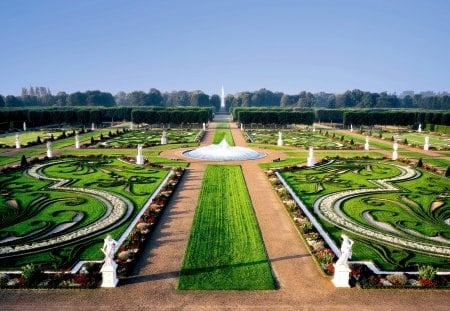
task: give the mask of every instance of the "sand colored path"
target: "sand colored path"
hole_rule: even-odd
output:
[[[112,289],[78,290],[0,290],[0,305],[2,310],[138,310],[146,309],[185,310],[249,309],[254,310],[423,310],[447,310],[450,303],[449,291],[441,290],[424,291],[391,289],[381,290],[335,289],[329,279],[322,277],[298,235],[296,230],[257,163],[264,160],[242,162],[243,171],[270,261],[279,286],[279,290],[267,291],[176,291],[178,276],[186,247],[204,172],[207,163],[199,161],[192,161],[153,234],[136,269],[135,274],[122,281],[119,287]],[[245,145],[242,135],[233,125],[233,136],[237,145]],[[164,152],[163,156],[183,159],[182,150]],[[205,138],[203,144],[211,143],[214,127],[213,123]],[[277,157],[280,153],[265,150],[269,157]]]

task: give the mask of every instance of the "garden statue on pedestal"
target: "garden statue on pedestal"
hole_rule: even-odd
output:
[[[398,151],[397,153],[398,148],[398,144],[396,141],[393,145],[393,150],[394,150],[392,154],[392,160],[397,160],[398,158]]]
[[[165,130],[163,130],[161,140],[161,145],[163,145],[167,144],[167,135]]]
[[[143,165],[145,162],[145,160],[143,156],[142,149],[142,145],[140,144],[138,144],[138,154],[136,158],[136,164],[141,165]]]
[[[26,122],[23,122],[23,131],[26,131],[27,129]]]
[[[352,123],[350,127],[350,132],[353,132],[353,128]]]
[[[314,153],[313,148],[311,145],[309,148],[309,154],[307,160],[307,166],[310,167],[314,166],[315,162],[314,157]]]
[[[280,130],[278,134],[278,138],[277,145],[279,146],[283,146],[282,132]]]
[[[240,125],[241,132],[242,131],[244,130],[244,126],[242,122]]]
[[[50,141],[47,141],[46,146],[47,146],[47,150],[46,153],[48,158],[52,158],[53,157],[52,148],[51,148],[52,146]]]
[[[91,130],[94,131],[95,129],[95,125],[93,122],[91,125]]]
[[[352,255],[352,246],[354,242],[350,239],[344,234],[342,234],[343,241],[341,247],[341,255],[334,266],[335,271],[334,276],[332,282],[337,287],[350,287],[349,282],[349,274],[351,270],[348,265],[348,259],[350,259]]]
[[[207,124],[203,123],[203,131],[206,131],[206,125]]]
[[[21,148],[19,134],[16,134],[15,141],[16,148],[19,149]]]
[[[369,138],[367,135],[365,138],[365,144],[364,148],[367,152],[370,148],[369,147]]]
[[[104,240],[104,244],[101,250],[105,255],[104,263],[100,271],[102,274],[102,283],[101,287],[116,287],[118,282],[117,273],[117,263],[114,262],[114,257],[116,250],[117,242],[109,234]]]
[[[80,148],[80,144],[78,132],[75,136],[75,148],[78,149]]]
[[[424,150],[427,151],[429,150],[429,136],[425,136]]]
[[[421,133],[422,131],[421,124],[419,124],[418,128],[418,132]]]

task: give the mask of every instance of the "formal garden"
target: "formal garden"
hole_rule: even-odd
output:
[[[99,266],[95,266],[96,261],[100,263],[104,256],[100,249],[106,234],[110,235],[121,244],[118,254],[119,273],[127,273],[134,261],[143,241],[151,230],[159,215],[182,174],[182,169],[171,170],[152,165],[134,165],[123,160],[101,156],[93,156],[78,158],[64,158],[39,162],[25,169],[8,169],[0,175],[1,190],[0,203],[1,210],[0,243],[0,271],[12,271],[12,277],[2,273],[2,286],[37,286],[37,278],[43,287],[65,287],[94,286],[98,280]],[[27,269],[40,277],[33,276],[33,283],[26,276]],[[21,270],[24,275],[15,277],[14,273]],[[44,269],[55,273],[43,275]],[[81,271],[80,264],[86,262]],[[79,273],[85,274],[84,278],[80,277]],[[78,274],[63,273],[67,271]]]
[[[166,133],[167,143],[172,144],[177,144],[198,143],[202,136],[202,130],[194,129],[143,129],[141,130],[137,130],[129,131],[124,134],[117,137],[113,137],[94,144],[91,146],[97,148],[136,148],[138,144],[142,145],[145,147],[160,145],[163,131]]]
[[[450,212],[448,208],[450,201],[450,182],[448,178],[430,173],[425,170],[390,161],[365,158],[353,159],[337,159],[326,161],[314,168],[288,168],[275,172],[271,170],[267,171],[270,180],[279,194],[298,229],[302,234],[316,260],[325,273],[333,274],[333,264],[339,254],[340,236],[344,233],[354,240],[352,260],[353,264],[353,281],[358,281],[361,286],[380,286],[385,285],[446,286],[448,279],[444,276],[435,276],[437,271],[449,271],[450,237]],[[423,273],[432,273],[425,281]],[[383,272],[387,278],[382,278]]]

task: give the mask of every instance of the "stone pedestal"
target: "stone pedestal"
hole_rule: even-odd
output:
[[[163,145],[167,144],[167,138],[166,137],[162,137],[161,140],[161,145]]]
[[[333,280],[332,278],[332,283],[333,283],[335,287],[343,287],[350,288],[349,281],[351,269],[346,265],[339,264],[335,264],[334,267],[335,270]]]
[[[393,151],[392,156],[392,160],[397,160],[398,158],[398,152],[397,151]]]
[[[118,283],[117,272],[117,265],[115,262],[111,262],[113,263],[108,265],[106,264],[103,265],[100,271],[102,274],[102,282],[101,287],[116,287]]]

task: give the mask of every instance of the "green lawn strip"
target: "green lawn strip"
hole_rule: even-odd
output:
[[[378,152],[364,151],[357,151],[335,150],[331,150],[329,151],[314,151],[314,155],[316,156],[323,157],[327,156],[334,157],[338,156],[341,157],[365,157],[382,158],[383,156],[384,155]],[[309,153],[306,151],[299,151],[301,152],[293,151],[288,151],[287,150],[286,155],[294,157],[298,157],[302,156],[306,157]]]
[[[396,183],[405,191],[362,195],[345,200],[341,208],[343,213],[360,224],[372,228],[377,228],[361,215],[366,211],[370,211],[372,217],[377,221],[381,221],[394,227],[400,225],[427,236],[441,236],[446,239],[450,239],[450,232],[444,220],[448,217],[448,213],[443,209],[439,211],[431,211],[430,207],[433,202],[442,200],[441,195],[450,189],[449,180],[423,171],[420,178]],[[394,167],[382,162],[367,160],[353,160],[351,161],[338,161],[334,164],[314,169],[302,169],[295,171],[286,171],[281,174],[306,205],[309,210],[314,214],[312,206],[319,197],[331,193],[352,189],[371,188],[375,187],[369,180],[380,178],[386,178],[397,175],[399,171]],[[355,242],[352,260],[373,261],[379,269],[388,271],[403,270],[409,271],[418,269],[416,265],[431,264],[447,271],[450,267],[447,259],[407,250],[400,247],[389,246],[379,242],[364,239],[346,232]],[[338,246],[340,242],[340,235],[345,231],[319,218],[316,218]]]
[[[369,145],[370,147],[384,150],[391,150],[393,149],[392,144],[394,143],[390,141],[382,142],[374,140],[369,138]],[[357,143],[361,144],[365,144],[365,138],[357,135],[353,135],[350,133],[348,133],[336,132],[336,136],[339,137],[344,136],[344,140],[349,140],[349,142],[352,138],[354,142]]]
[[[85,156],[95,155],[118,156],[137,156],[137,149],[115,149],[99,148],[97,149],[77,149],[65,150],[61,152],[61,155],[66,155]],[[143,154],[145,157],[150,156],[158,156],[160,152],[153,149],[143,149]]]
[[[224,139],[226,139],[227,143],[231,146],[234,146],[234,141],[230,130],[216,130],[214,134],[213,143],[214,144],[218,144]]]
[[[109,132],[115,133],[115,129],[104,129],[100,130],[92,131],[91,132],[79,135],[79,139],[80,143],[87,142],[85,141],[90,141],[92,136],[95,139],[99,139],[100,135],[107,136],[108,136]],[[75,146],[75,137],[73,136],[68,138],[55,141],[52,145],[52,148],[57,149],[63,148],[71,146]]]
[[[189,143],[179,143],[171,144],[171,143],[164,145],[159,145],[150,147],[150,150],[161,151],[175,149],[189,147],[195,147],[199,145],[199,144],[195,142],[191,142]],[[145,152],[145,149],[144,150]]]
[[[429,136],[429,144],[434,147],[440,148],[449,146],[449,141],[448,136],[443,135],[443,136],[434,135],[432,134],[419,133],[415,132],[417,133],[402,133],[398,135],[398,141],[403,142],[405,138],[406,138],[409,144],[420,145],[418,146],[423,146],[425,142],[425,136]]]
[[[43,131],[33,131],[19,132],[0,135],[0,145],[4,144],[11,147],[15,147],[16,134],[19,134],[19,139],[22,146],[26,146],[30,142],[36,142],[38,136],[40,136],[41,140],[50,139],[52,133],[55,139],[62,134],[62,130],[54,131],[47,131],[41,130]]]
[[[254,148],[266,149],[271,150],[286,151],[290,150],[294,150],[297,148],[290,146],[278,146],[265,144],[255,143],[249,143],[248,146]]]
[[[448,151],[443,151],[441,152],[437,152],[440,154],[445,156],[450,157],[450,152]]]
[[[230,129],[229,123],[220,123],[216,124],[216,130],[219,129],[226,129],[226,130]]]
[[[437,166],[440,167],[445,168],[449,166],[450,166],[450,161],[446,160],[447,159],[431,158],[425,158],[427,157],[423,158],[423,162],[426,163],[427,163],[433,166]]]
[[[262,163],[258,165],[262,168],[265,169],[279,168],[289,166],[295,166],[301,164],[305,164],[306,162],[306,155],[305,157],[291,158],[286,159],[275,162]]]
[[[20,161],[20,157],[14,156],[0,156],[0,165],[4,165],[15,162]]]
[[[186,252],[180,275],[178,288],[196,290],[241,290],[274,289],[275,285],[263,243],[240,166],[208,165],[206,170]]]
[[[309,130],[286,130],[282,132],[282,138],[284,142],[284,146],[302,147],[306,149],[312,146],[316,148],[331,149],[336,148],[340,148],[347,143],[339,141],[331,137],[328,137],[318,132],[313,132]],[[266,144],[277,145],[278,140],[279,136],[279,130],[273,129],[268,129],[266,130],[249,130],[246,132],[249,137],[251,137],[254,143],[259,143]]]

